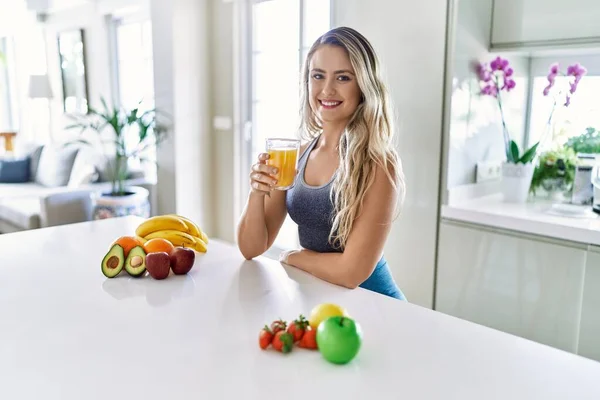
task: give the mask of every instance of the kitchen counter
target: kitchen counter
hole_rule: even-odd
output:
[[[172,276],[160,282],[149,277],[131,278],[124,274],[112,279],[104,278],[99,265],[110,243],[119,236],[133,233],[141,219],[128,217],[0,235],[0,398],[13,400],[128,399],[264,399],[276,396],[286,399],[381,398],[486,400],[501,399],[600,399],[600,363],[460,319],[361,289],[351,290],[329,284],[296,269],[263,257],[250,261],[244,260],[235,246],[211,239],[207,254],[198,254],[195,267],[186,276]],[[318,352],[297,348],[287,355],[258,348],[258,332],[264,324],[279,318],[292,319],[325,301],[343,305],[361,325],[365,337],[360,353],[350,364],[339,366],[326,362]]]
[[[591,210],[591,206],[554,205],[550,202],[542,201],[531,202],[522,204],[503,203],[501,195],[492,195],[442,206],[441,213],[442,219],[469,223],[520,232],[584,244],[600,246],[600,217]]]

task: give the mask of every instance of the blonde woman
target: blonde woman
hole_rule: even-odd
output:
[[[266,163],[269,154],[260,154],[250,176],[251,190],[238,226],[237,237],[239,249],[246,259],[251,259],[262,254],[273,244],[287,214],[297,223],[301,249],[282,252],[280,261],[309,273],[328,282],[349,288],[361,287],[399,299],[406,299],[395,282],[383,254],[383,249],[396,213],[404,198],[404,181],[401,163],[392,143],[393,131],[389,97],[381,78],[377,56],[367,39],[351,28],[343,27],[331,30],[316,40],[308,54],[302,71],[301,106],[301,135],[309,141],[301,147],[294,187],[286,191],[272,190],[277,181],[277,171]]]

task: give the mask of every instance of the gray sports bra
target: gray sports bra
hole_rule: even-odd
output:
[[[329,236],[332,225],[333,204],[330,199],[330,195],[331,187],[335,174],[331,178],[329,182],[321,186],[312,186],[305,183],[304,176],[306,163],[310,154],[317,142],[319,137],[311,141],[301,156],[298,162],[298,171],[293,188],[287,190],[286,197],[286,204],[288,213],[293,221],[298,225],[298,230],[300,245],[304,248],[319,252],[331,252],[340,251],[332,246],[329,242]]]

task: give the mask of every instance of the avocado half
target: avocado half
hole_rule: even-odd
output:
[[[129,253],[126,260],[124,265],[125,269],[130,275],[135,277],[140,276],[146,271],[146,254],[144,250],[141,246],[135,246]]]
[[[125,262],[124,249],[119,245],[115,243],[110,249],[103,259],[101,265],[103,274],[107,277],[112,278],[116,276],[120,273],[123,268]]]

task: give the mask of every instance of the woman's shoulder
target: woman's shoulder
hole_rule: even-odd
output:
[[[388,158],[385,163],[381,162],[375,163],[374,170],[374,176],[372,188],[376,192],[380,190],[398,192],[402,197],[404,190],[404,175],[401,162],[399,158],[393,156]]]

